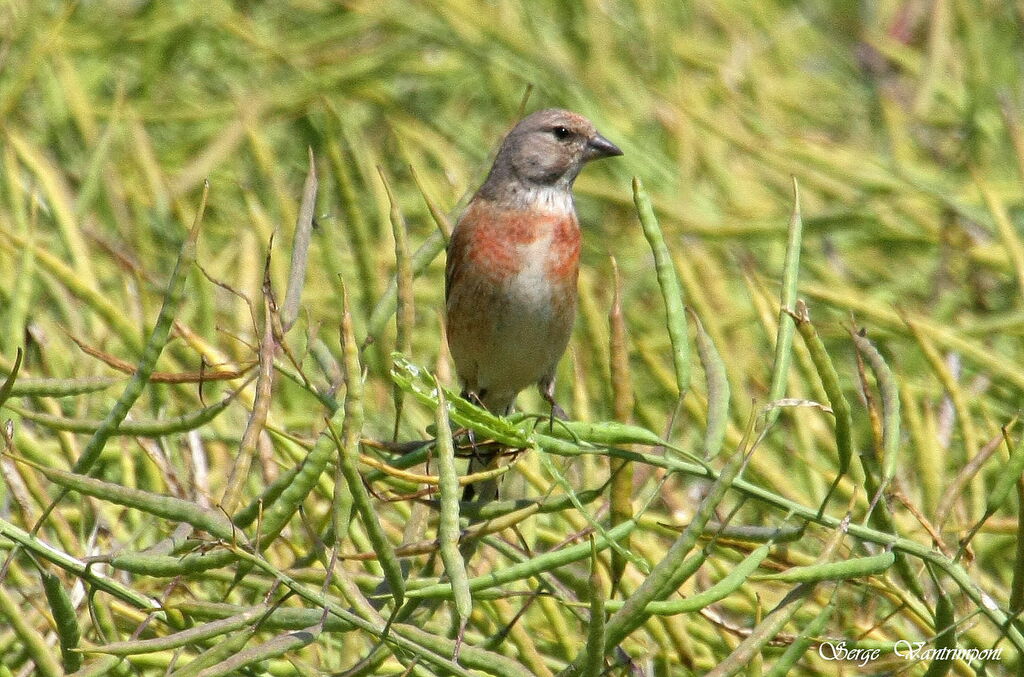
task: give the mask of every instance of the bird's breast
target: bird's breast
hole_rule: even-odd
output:
[[[494,276],[496,280],[508,280],[512,277],[525,277],[527,281],[554,283],[570,278],[574,283],[577,273],[580,248],[580,231],[574,211],[561,212],[551,211],[489,208],[468,211],[460,226],[470,230],[471,244],[466,252],[475,267]]]
[[[461,379],[469,388],[482,390],[511,403],[518,391],[552,373],[570,337],[576,309],[576,287],[580,246],[580,232],[574,211],[500,208],[485,200],[473,200],[450,238],[446,271],[446,315],[449,346]]]

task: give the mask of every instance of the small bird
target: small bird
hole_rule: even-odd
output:
[[[583,166],[591,160],[622,155],[621,149],[600,134],[587,118],[567,110],[545,109],[525,117],[505,137],[486,180],[470,201],[452,233],[446,263],[446,325],[449,348],[465,395],[500,416],[510,412],[518,392],[535,383],[550,406],[553,414],[561,411],[554,399],[555,369],[567,346],[575,319],[581,235],[572,192],[573,183]],[[476,492],[481,501],[495,498],[496,482],[481,483]],[[487,459],[472,458],[469,472],[476,472]],[[466,499],[473,497],[472,485],[466,491]]]

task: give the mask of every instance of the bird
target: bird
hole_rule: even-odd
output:
[[[500,416],[510,413],[519,392],[535,383],[553,413],[564,416],[554,397],[555,371],[570,339],[576,313],[581,233],[572,190],[575,179],[587,162],[622,155],[621,149],[602,135],[588,118],[568,110],[542,109],[523,118],[505,136],[486,179],[472,197],[452,231],[447,250],[445,277],[445,323],[448,346],[464,396]],[[468,486],[463,500],[496,498],[497,482],[490,481]],[[469,473],[476,472],[495,460],[476,454],[470,458]]]

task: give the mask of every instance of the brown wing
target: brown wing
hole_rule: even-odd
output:
[[[471,202],[456,225],[454,229],[447,248],[445,276],[445,299],[449,298],[451,290],[461,276],[466,261],[468,257],[472,233],[479,221],[478,212],[475,202]]]
[[[457,226],[454,230],[447,247],[446,257],[445,280],[445,300],[449,298],[451,290],[461,264],[465,257],[466,244],[467,238],[463,237],[464,230]]]

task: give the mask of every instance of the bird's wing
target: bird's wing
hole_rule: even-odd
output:
[[[472,201],[453,230],[447,249],[445,276],[445,299],[449,298],[452,288],[456,284],[464,269],[464,265],[468,257],[471,242],[472,232],[480,219]]]

